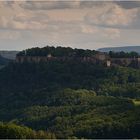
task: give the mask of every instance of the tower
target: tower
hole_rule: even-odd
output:
[[[47,57],[50,58],[53,56],[50,54],[48,54]]]
[[[109,60],[106,61],[106,66],[109,67],[111,66],[111,61]]]

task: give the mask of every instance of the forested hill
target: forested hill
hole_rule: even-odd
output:
[[[0,71],[0,120],[6,122],[11,122],[20,125],[24,125],[36,130],[37,136],[44,137],[44,131],[51,136],[58,138],[123,138],[140,138],[139,130],[140,128],[139,121],[140,123],[140,108],[139,104],[140,94],[140,70],[126,67],[106,67],[102,65],[89,62],[81,62],[72,60],[68,61],[60,61],[55,60],[51,61],[36,63],[11,63],[2,69]],[[4,137],[8,132],[11,134],[7,129],[14,130],[8,125],[0,125],[0,130],[2,130]],[[18,133],[25,129],[15,126],[16,130],[21,129],[18,131],[13,131]],[[17,138],[15,133],[15,136],[9,134],[7,138]],[[29,138],[29,134],[27,131],[23,131],[25,136]],[[39,133],[38,135],[38,130],[44,130]],[[82,55],[82,50],[79,55]],[[25,53],[29,53],[29,49],[28,51]]]
[[[98,51],[92,50],[76,49],[73,49],[69,47],[63,47],[59,46],[55,48],[56,47],[51,46],[51,47],[49,46],[45,46],[47,47],[39,48],[38,47],[25,50],[18,53],[17,56],[25,56],[23,55],[30,56],[47,56],[48,54],[52,54],[51,55],[56,57],[67,56],[73,57],[76,56],[80,57],[85,56],[91,56],[95,55]]]
[[[117,52],[113,51],[109,51],[108,53],[104,53],[99,51],[86,49],[87,50],[81,49],[76,49],[78,48],[73,49],[69,47],[60,47],[62,46],[55,47],[51,46],[51,47],[49,46],[45,46],[47,47],[39,48],[37,47],[29,49],[24,50],[18,53],[17,52],[17,56],[32,56],[30,57],[39,56],[46,56],[51,55],[53,57],[94,57],[95,55],[99,55],[101,54],[107,57],[107,56],[111,58],[131,58],[138,57],[140,56],[138,52],[132,51],[128,52],[122,51],[121,50]]]

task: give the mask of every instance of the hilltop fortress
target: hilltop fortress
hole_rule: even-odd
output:
[[[31,55],[32,54],[25,51],[24,51],[16,56],[16,62],[19,63],[29,62],[30,63],[37,63],[50,61],[52,60],[67,61],[71,60],[83,62],[91,62],[95,64],[102,64],[108,67],[113,66],[118,66],[116,65],[125,66],[130,66],[140,68],[140,57],[127,57],[113,58],[108,55],[110,54],[99,52],[94,53],[94,54],[89,51],[90,52],[88,56],[87,54],[81,56],[81,54],[76,52],[75,51],[71,53],[71,50],[70,53],[65,54],[66,49],[67,48],[64,48],[65,52],[64,50],[62,54],[62,55],[57,56],[50,52],[45,53],[42,55],[38,53],[33,53],[35,54]],[[82,54],[84,51],[82,52],[81,50]],[[61,49],[63,50],[63,48]],[[78,48],[77,50],[79,50]]]
[[[55,57],[50,54],[49,54],[46,56],[25,56],[27,55],[23,56],[16,56],[16,62],[19,63],[29,62],[30,63],[36,63],[45,62],[53,60],[66,61],[72,60],[76,61],[85,62],[91,62],[95,64],[98,63],[102,63],[102,64],[107,66],[111,66],[111,62],[109,56],[104,54],[105,53],[101,53],[97,54],[91,57],[83,56],[85,57],[76,57],[70,56],[72,57],[68,56],[60,57]]]

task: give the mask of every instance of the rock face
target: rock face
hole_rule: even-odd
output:
[[[68,57],[64,56],[66,57],[55,57],[50,54],[47,56],[17,56],[16,58],[16,62],[19,63],[27,62],[32,63],[46,62],[51,60],[66,61],[72,60],[74,61],[87,62],[91,62],[95,64],[100,63],[104,65],[109,66],[111,65],[111,63],[110,59],[108,55],[104,53],[99,53],[91,57]]]
[[[113,65],[127,66],[131,66],[140,67],[140,58],[134,58],[136,59],[132,58],[108,58],[108,57],[104,59],[100,57],[101,58],[91,57],[80,57],[76,58],[72,57],[53,57],[37,56],[17,56],[16,58],[16,62],[18,63],[22,63],[26,62],[31,63],[35,63],[46,62],[52,60],[67,61],[71,60],[83,62],[91,62],[95,64],[98,63],[102,63],[102,64],[107,66],[108,67],[112,66]]]
[[[17,56],[16,59],[17,64],[18,63],[29,62],[29,63],[33,62],[37,63],[42,62],[46,62],[51,59],[55,59],[53,58],[42,56]]]

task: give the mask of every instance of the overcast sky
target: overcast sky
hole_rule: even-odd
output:
[[[140,1],[111,1],[107,2],[103,1],[77,1],[79,0],[71,1],[54,1],[50,0],[48,1],[0,1],[0,50],[21,50],[26,48],[37,47],[42,47],[46,45],[50,45],[59,46],[59,45],[72,47],[74,48],[95,49],[103,47],[114,47],[118,46],[139,45],[140,47]]]

